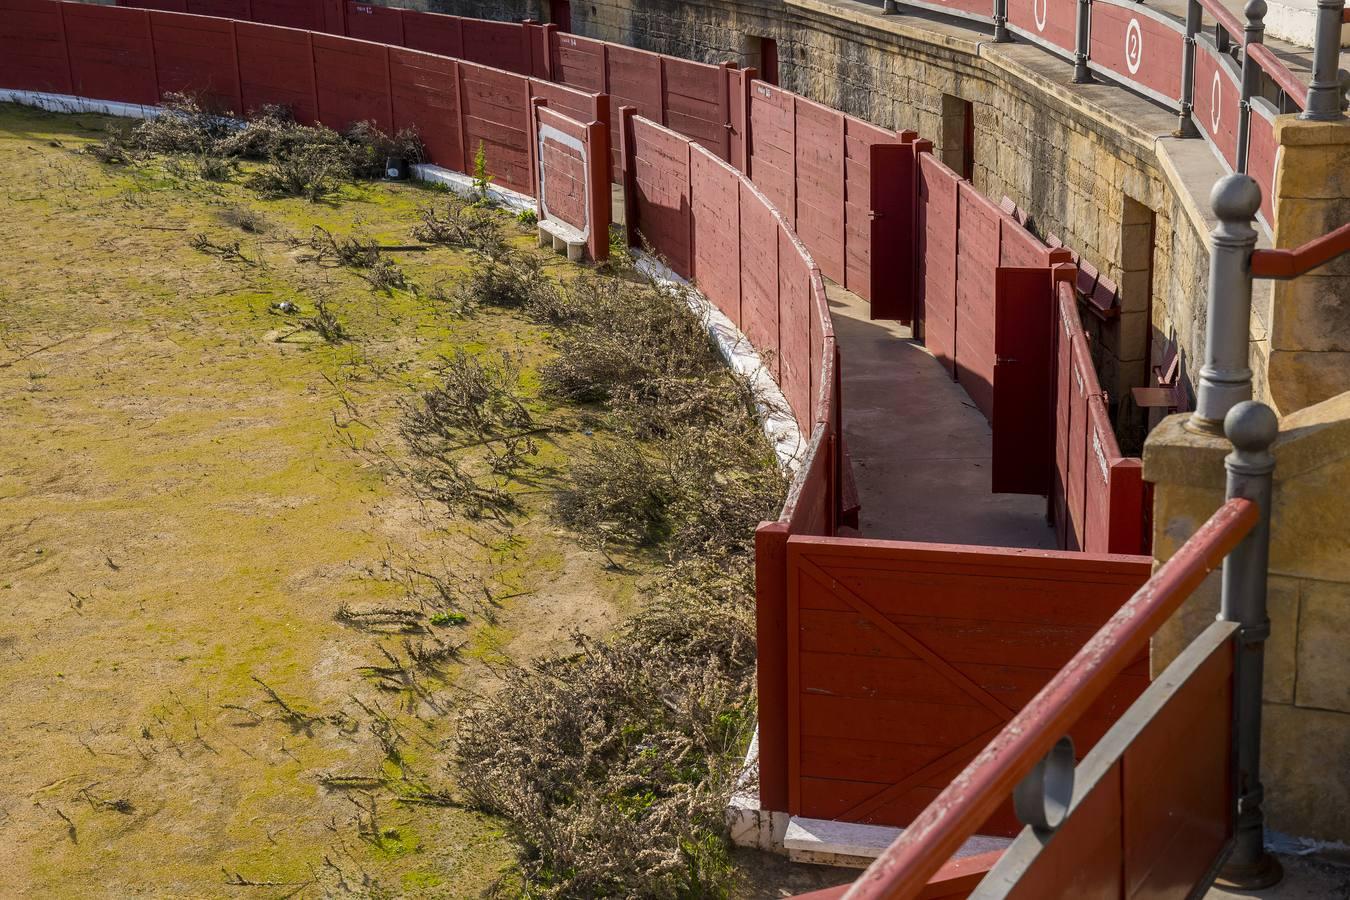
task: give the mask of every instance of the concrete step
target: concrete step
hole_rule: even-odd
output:
[[[903,833],[902,828],[851,823],[794,816],[789,819],[782,843],[790,859],[796,862],[859,868],[865,868]],[[1010,838],[977,835],[968,840],[953,857],[958,858],[1004,849],[1012,843]]]

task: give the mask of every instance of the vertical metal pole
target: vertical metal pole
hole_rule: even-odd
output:
[[[1078,0],[1077,7],[1076,30],[1075,68],[1073,81],[1078,84],[1089,83],[1093,80],[1088,67],[1090,32],[1090,12],[1091,0]]]
[[[1180,107],[1178,136],[1185,138],[1196,138],[1200,136],[1192,118],[1194,104],[1196,43],[1196,36],[1200,31],[1202,15],[1202,8],[1198,0],[1188,0],[1186,19],[1186,32],[1183,41],[1182,80],[1182,95],[1180,99]]]
[[[1007,0],[994,0],[993,14],[994,32],[994,42],[999,43],[1011,42],[1011,36],[1007,28]]]
[[[1264,18],[1267,12],[1267,0],[1248,0],[1244,9],[1246,20],[1244,31],[1244,48],[1241,75],[1241,92],[1237,138],[1236,171],[1240,173],[1247,172],[1250,141],[1251,98],[1259,93],[1261,69],[1246,51],[1247,46],[1263,43],[1264,29]]]
[[[1220,884],[1245,890],[1268,888],[1281,880],[1283,872],[1278,860],[1264,848],[1263,788],[1260,779],[1261,724],[1263,693],[1264,647],[1271,630],[1267,607],[1267,588],[1274,459],[1271,447],[1278,434],[1278,419],[1267,405],[1247,400],[1234,406],[1225,417],[1225,432],[1234,447],[1224,462],[1227,470],[1227,498],[1244,498],[1258,504],[1260,515],[1257,525],[1223,561],[1221,620],[1239,624],[1234,690],[1237,796],[1234,848],[1219,875]]]
[[[1224,418],[1235,405],[1252,397],[1252,373],[1249,367],[1249,332],[1252,298],[1251,255],[1258,237],[1252,221],[1260,206],[1261,192],[1256,182],[1246,175],[1234,174],[1217,181],[1211,193],[1211,205],[1219,221],[1211,233],[1211,259],[1208,290],[1205,361],[1200,371],[1196,408],[1187,424],[1193,431],[1221,435]]]
[[[896,0],[883,0],[882,7],[882,15],[893,15],[899,12],[898,6]]]
[[[1319,121],[1337,120],[1343,117],[1342,108],[1343,91],[1338,74],[1338,61],[1340,49],[1340,38],[1345,0],[1318,0],[1318,15],[1314,40],[1313,75],[1307,97],[1306,109],[1299,115],[1301,119]]]

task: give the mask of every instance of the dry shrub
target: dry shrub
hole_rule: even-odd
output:
[[[416,239],[430,243],[474,250],[494,258],[506,252],[505,238],[500,216],[490,208],[451,194],[441,205],[430,204],[418,210],[422,223],[414,228],[413,235]]]
[[[482,304],[502,309],[528,309],[544,301],[540,297],[547,297],[558,289],[555,281],[545,274],[542,259],[538,254],[506,248],[502,252],[481,257],[455,289],[456,306],[464,310],[471,310]]]
[[[437,386],[405,404],[399,430],[416,461],[408,474],[418,494],[476,519],[489,514],[502,518],[517,508],[509,487],[529,458],[539,451],[534,438],[542,429],[536,427],[521,390],[519,359],[506,352],[485,360],[457,349],[436,368]]]

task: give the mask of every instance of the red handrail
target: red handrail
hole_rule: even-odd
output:
[[[1300,108],[1304,108],[1306,104],[1307,88],[1266,45],[1259,43],[1246,44],[1244,51],[1252,58]]]
[[[1253,277],[1285,280],[1294,278],[1328,262],[1345,253],[1350,251],[1350,222],[1333,231],[1293,249],[1266,249],[1252,251],[1251,268]]]
[[[848,890],[846,900],[910,900],[919,896],[927,882],[1013,791],[1019,783],[1147,645],[1154,632],[1168,619],[1258,522],[1258,506],[1247,499],[1228,500],[1148,581],[927,808]]]
[[[1220,0],[1199,0],[1200,5],[1224,28],[1235,41],[1241,43],[1244,38],[1244,27],[1235,14],[1225,7]]]

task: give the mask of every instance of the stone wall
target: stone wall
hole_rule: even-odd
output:
[[[1269,592],[1270,638],[1267,645],[1262,757],[1268,824],[1277,831],[1341,842],[1350,836],[1350,503],[1350,393],[1346,393],[1283,418],[1277,443]],[[1220,506],[1224,493],[1223,459],[1229,448],[1224,440],[1194,434],[1181,427],[1185,417],[1172,417],[1153,431],[1145,448],[1145,479],[1155,483],[1154,556],[1163,562]],[[1212,621],[1219,606],[1217,576],[1213,576],[1154,640],[1152,666],[1155,676]]]
[[[1119,88],[1107,85],[1069,86],[1070,64],[1028,44],[997,45],[973,28],[914,17],[876,16],[877,5],[813,0],[736,0],[732,2],[677,2],[673,0],[594,0],[572,3],[573,30],[579,34],[702,61],[757,65],[756,36],[777,41],[783,87],[886,127],[912,129],[934,141],[939,154],[962,133],[944,113],[944,97],[969,101],[973,106],[975,141],[973,182],[995,201],[1007,195],[1032,216],[1035,231],[1056,234],[1121,287],[1125,315],[1117,320],[1093,321],[1093,344],[1102,381],[1114,403],[1148,381],[1150,363],[1159,363],[1170,341],[1179,344],[1184,363],[1201,358],[1203,301],[1207,276],[1206,217],[1195,198],[1186,195],[1185,177],[1198,172],[1206,187],[1223,173],[1203,142],[1174,140],[1175,116]],[[496,18],[547,17],[547,5],[525,0],[495,4],[461,0],[431,0],[439,11],[477,15],[490,5]],[[1126,239],[1141,207],[1154,215],[1151,278],[1141,278],[1137,247],[1131,260]]]

